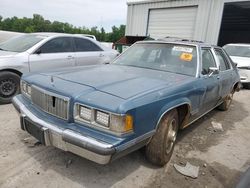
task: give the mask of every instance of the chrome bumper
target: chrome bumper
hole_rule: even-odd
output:
[[[26,130],[25,125],[24,119],[26,119],[33,123],[33,124],[38,126],[42,129],[43,133],[43,137],[44,142],[43,144],[47,146],[53,146],[63,150],[68,151],[100,164],[106,164],[110,162],[112,156],[115,152],[115,148],[110,144],[102,142],[93,138],[89,137],[68,129],[62,129],[55,125],[47,122],[40,118],[36,116],[15,96],[12,101],[12,102],[17,111],[19,112],[21,120],[21,125],[23,130]]]

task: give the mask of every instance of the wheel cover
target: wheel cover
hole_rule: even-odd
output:
[[[6,80],[1,80],[0,83],[0,94],[1,96],[6,98],[9,97],[10,97],[16,93],[17,86],[15,82],[11,79],[4,79]]]
[[[169,154],[172,150],[173,147],[176,140],[177,134],[177,123],[175,119],[172,119],[169,125],[167,136],[166,143],[166,154]]]

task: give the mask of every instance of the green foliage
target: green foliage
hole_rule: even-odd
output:
[[[33,32],[58,32],[62,33],[83,34],[88,34],[95,35],[97,39],[97,40],[107,42],[115,42],[125,35],[125,25],[120,25],[119,27],[113,26],[112,28],[112,32],[108,33],[105,31],[103,27],[99,29],[97,26],[93,27],[90,29],[83,26],[84,27],[76,27],[68,23],[65,23],[57,21],[52,22],[48,20],[45,20],[42,16],[38,14],[34,14],[32,18],[25,18],[27,17],[19,18],[15,17],[2,19],[4,18],[0,14],[0,29],[2,30],[20,32],[30,33]]]

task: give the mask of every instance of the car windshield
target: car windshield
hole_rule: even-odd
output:
[[[27,50],[45,38],[42,36],[30,34],[26,35],[24,35],[17,37],[12,38],[3,43],[0,44],[0,49],[5,51],[18,52],[23,52]]]
[[[119,65],[132,66],[137,67],[157,70],[175,73],[187,75],[194,76],[196,75],[197,67],[197,51],[195,46],[184,45],[164,43],[138,43],[131,47],[126,51],[117,59],[112,63]]]
[[[224,47],[224,48],[229,55],[231,56],[246,57],[250,57],[250,46],[239,46],[227,45],[225,46]]]

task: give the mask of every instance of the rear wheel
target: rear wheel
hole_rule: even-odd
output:
[[[224,100],[224,102],[219,106],[218,107],[219,110],[226,111],[228,110],[233,100],[233,96],[234,92],[233,90]]]
[[[17,94],[20,93],[20,84],[19,86],[20,80],[20,76],[14,73],[6,71],[2,72],[0,72],[0,104],[6,104],[11,103],[11,99]]]
[[[169,112],[164,116],[160,122],[159,126],[156,133],[152,138],[150,142],[146,147],[146,156],[149,161],[154,164],[160,166],[164,166],[170,159],[172,155],[177,135],[177,133],[179,126],[178,114],[177,110],[174,109]]]

